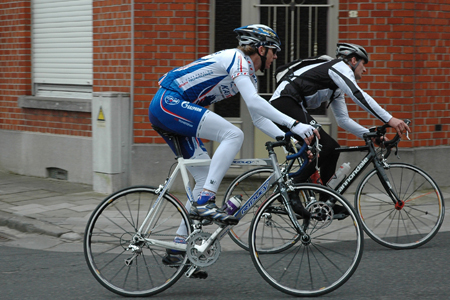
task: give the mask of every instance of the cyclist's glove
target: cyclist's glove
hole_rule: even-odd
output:
[[[313,130],[315,129],[313,126],[306,124],[301,123],[297,121],[296,121],[290,130],[295,134],[296,134],[302,138],[304,139],[309,137],[313,135]]]

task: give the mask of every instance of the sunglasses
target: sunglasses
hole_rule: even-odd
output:
[[[275,55],[276,55],[278,51],[278,49],[276,48],[268,48],[272,50],[274,56]]]

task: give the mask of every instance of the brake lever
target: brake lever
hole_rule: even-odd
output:
[[[395,148],[396,148],[395,153],[396,156],[399,160],[400,158],[398,154],[398,145],[396,145]]]
[[[318,161],[318,156],[322,148],[322,146],[319,142],[319,139],[316,135],[316,140],[314,146],[309,146],[310,151],[311,150],[314,148],[315,148],[316,164],[315,169],[318,170],[319,170]]]

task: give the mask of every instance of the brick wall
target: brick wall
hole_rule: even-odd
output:
[[[339,6],[339,40],[357,43],[365,47],[370,54],[371,61],[368,65],[368,71],[360,82],[360,86],[376,99],[384,107],[397,118],[410,118],[413,122],[412,142],[405,141],[400,145],[410,147],[448,145],[450,140],[450,24],[450,3],[446,0],[427,1],[423,0],[408,1],[402,0],[341,0]],[[350,116],[366,126],[379,125],[379,122],[348,100]],[[357,145],[361,144],[353,136],[340,130],[338,135],[341,145]],[[358,17],[349,17],[349,11],[358,11]],[[442,131],[436,131],[436,125],[441,125]]]
[[[20,130],[24,125],[22,110],[17,107],[17,99],[19,95],[31,94],[31,62],[30,55],[31,51],[30,28],[31,17],[30,12],[30,5],[29,1],[8,1],[2,0],[0,3],[0,84],[0,129],[13,130]]]
[[[0,129],[6,130],[27,131],[57,134],[63,134],[79,136],[91,136],[90,113],[84,113],[22,108],[18,107],[18,96],[32,95],[31,70],[31,18],[30,1],[0,0],[0,117]]]
[[[189,63],[200,57],[209,53],[209,0],[185,0],[169,1],[147,0],[135,0],[135,40],[134,45],[135,49],[134,122],[134,143],[165,143],[151,127],[148,118],[148,107],[151,100],[158,88],[158,80],[163,74],[172,69]]]
[[[450,140],[450,3],[445,0],[426,1],[386,0],[340,0],[339,40],[358,43],[364,46],[371,54],[368,72],[360,82],[360,86],[396,117],[413,119],[412,142],[402,142],[403,147],[448,145]],[[158,78],[171,69],[188,63],[209,53],[209,0],[134,0],[134,143],[163,143],[148,123],[147,109],[152,97],[156,92]],[[0,129],[86,136],[91,136],[90,113],[86,113],[20,108],[17,104],[18,96],[31,95],[31,50],[30,27],[31,22],[30,1],[0,0]],[[132,67],[131,0],[94,0],[94,92],[131,92]],[[348,100],[350,115],[366,126],[381,124]],[[361,143],[355,137],[340,130],[338,136],[341,145],[355,145]],[[349,17],[349,10],[358,11],[358,18]]]
[[[132,19],[131,21],[132,11],[131,0],[103,0],[101,1],[93,1],[93,71],[94,81],[93,88],[94,92],[117,92],[130,93],[132,65],[131,62],[131,52],[132,36],[131,29]]]

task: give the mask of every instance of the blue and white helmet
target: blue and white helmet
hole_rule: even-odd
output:
[[[237,37],[240,46],[251,45],[257,48],[261,46],[278,49],[276,51],[281,51],[281,41],[276,32],[269,27],[265,25],[259,24],[254,24],[234,29],[234,30],[238,35]]]

